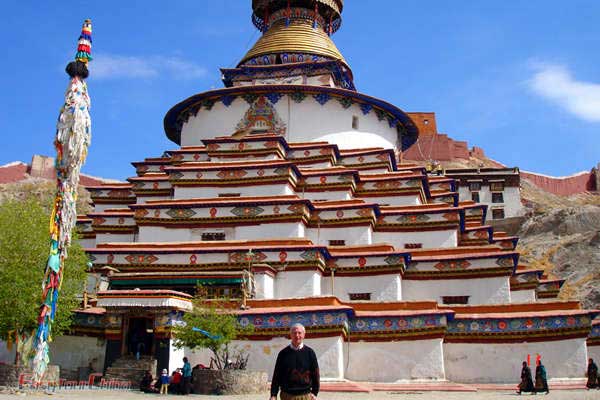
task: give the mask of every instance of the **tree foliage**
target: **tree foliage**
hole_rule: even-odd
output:
[[[42,298],[41,285],[50,248],[49,231],[50,211],[48,206],[33,197],[22,200],[8,200],[0,205],[0,339],[6,340],[15,331],[30,334],[37,325],[37,318]],[[89,259],[75,238],[68,251],[58,303],[57,313],[51,330],[54,336],[69,329],[72,319],[72,311],[80,305],[77,296],[82,294],[85,280],[85,269]]]
[[[187,347],[191,349],[205,348],[211,350],[217,370],[231,367],[244,369],[247,358],[241,351],[231,353],[230,343],[239,336],[250,334],[253,330],[252,324],[244,327],[240,324],[236,316],[231,309],[227,309],[223,302],[207,300],[204,295],[200,294],[193,299],[193,310],[185,313],[183,319],[184,323],[175,327],[175,347],[180,348]],[[234,366],[229,365],[232,358]]]

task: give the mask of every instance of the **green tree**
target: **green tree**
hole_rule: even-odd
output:
[[[230,368],[245,369],[248,357],[242,350],[237,349],[232,352],[230,346],[231,342],[240,336],[249,334],[253,332],[253,325],[243,327],[239,322],[237,317],[230,308],[227,308],[224,301],[212,300],[207,300],[204,295],[200,294],[193,298],[193,310],[185,313],[183,318],[184,324],[174,327],[175,339],[174,347],[179,348],[187,347],[191,349],[204,348],[209,349],[214,356],[211,362],[218,369]],[[230,359],[233,365],[228,364]],[[199,293],[203,293],[200,288]]]
[[[30,334],[37,327],[37,318],[42,295],[41,287],[50,246],[49,233],[50,207],[44,205],[34,198],[27,198],[23,200],[8,200],[0,205],[0,339],[8,340],[10,335],[14,339],[14,332]],[[52,335],[55,336],[69,329],[72,321],[72,311],[79,306],[80,302],[77,296],[82,294],[86,275],[85,271],[88,259],[75,237],[69,249],[64,269],[64,276],[59,295],[57,312],[52,328]]]

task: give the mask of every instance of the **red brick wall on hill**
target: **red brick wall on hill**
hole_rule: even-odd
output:
[[[597,168],[594,168],[589,172],[566,177],[554,177],[535,174],[530,172],[520,171],[520,175],[545,191],[558,195],[565,196],[592,191],[598,191],[598,181],[599,177]]]
[[[466,141],[457,141],[450,138],[445,134],[434,133],[436,134],[424,135],[419,137],[416,143],[403,153],[403,157],[407,160],[424,161],[430,160],[443,161],[450,161],[456,159],[468,159],[472,152],[476,152],[479,157],[483,157],[483,150],[479,148],[474,148],[470,151]]]
[[[56,177],[54,166],[54,159],[50,157],[34,155],[30,165],[20,162],[11,163],[5,166],[0,166],[0,184],[13,183],[25,180],[31,177],[36,178],[41,178],[50,180],[54,180]],[[104,180],[83,174],[80,174],[80,185],[87,186],[93,186],[103,184]]]

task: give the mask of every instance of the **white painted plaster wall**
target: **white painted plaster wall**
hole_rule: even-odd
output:
[[[256,286],[256,299],[272,299],[274,296],[274,278],[268,274],[264,273],[256,273],[254,274]]]
[[[129,209],[127,204],[94,204],[94,212],[103,212],[107,210],[108,209]]]
[[[253,225],[241,225],[231,228],[167,228],[160,226],[139,226],[138,242],[166,242],[189,241],[200,241],[203,232],[224,232],[226,236],[226,240],[239,240],[264,239],[281,237],[286,238],[291,238],[304,237],[305,233],[305,225],[301,222],[298,223],[269,223]]]
[[[334,295],[344,301],[350,301],[349,293],[371,293],[371,301],[398,301],[402,300],[402,286],[400,274],[387,274],[385,275],[361,276],[335,276],[334,281]],[[328,275],[322,277],[322,291],[324,295],[331,295],[331,277]]]
[[[275,298],[292,298],[318,296],[321,295],[321,273],[314,271],[283,271],[276,274],[275,285]]]
[[[406,243],[421,243],[424,248],[448,248],[457,247],[458,243],[458,236],[457,229],[443,229],[445,230],[427,231],[391,232],[383,231],[378,232],[378,231],[373,232],[373,243],[389,243],[399,250],[403,249]]]
[[[86,239],[78,239],[78,241],[82,248],[86,249],[95,247],[96,243],[96,239],[94,238],[88,238]]]
[[[237,186],[233,187],[211,186],[200,187],[174,186],[174,194],[173,198],[178,199],[209,198],[215,198],[219,197],[219,194],[230,193],[240,193],[240,196],[244,197],[253,196],[268,196],[291,195],[296,194],[289,184],[283,184],[279,183],[275,184],[264,184],[262,185],[257,183],[251,186]]]
[[[500,207],[504,209],[505,217],[506,218],[514,217],[523,215],[524,209],[521,202],[520,191],[519,187],[505,187],[503,191],[503,203],[492,203],[492,193],[489,189],[489,185],[482,185],[479,195],[480,198],[478,203],[488,205],[488,207]],[[471,192],[467,186],[459,186],[459,201],[472,200]],[[492,221],[492,214],[489,208],[486,217],[486,222]]]
[[[345,240],[345,245],[351,245],[372,244],[372,229],[370,225],[363,225],[365,226],[333,227],[310,228],[306,230],[306,237],[311,240],[314,244],[321,245],[328,245],[330,240]]]
[[[556,341],[523,343],[444,343],[444,361],[446,368],[446,375],[449,380],[459,382],[493,382],[518,383],[522,362],[527,360],[527,354],[531,355],[532,364],[535,360],[537,353],[541,355],[549,379],[572,378],[583,378],[586,370],[587,363],[585,338]]]
[[[402,292],[403,300],[409,301],[416,300],[433,300],[442,303],[442,296],[469,296],[469,304],[497,304],[510,303],[510,290],[508,277],[494,277],[492,278],[460,279],[434,280],[410,280],[406,278],[402,280]]]
[[[96,243],[120,242],[134,242],[134,233],[128,234],[120,234],[100,233],[96,233]]]
[[[321,378],[337,380],[343,379],[343,353],[345,345],[341,336],[317,338],[307,338],[304,343],[315,351],[318,360]],[[248,369],[255,371],[267,371],[271,380],[276,359],[278,352],[291,342],[288,338],[279,337],[269,340],[245,341],[232,341],[231,348],[242,349],[250,354],[248,362]],[[209,351],[205,350],[192,351],[186,348],[185,354],[189,359],[192,366],[201,363],[208,366],[212,355]]]
[[[445,379],[443,356],[442,339],[430,339],[426,340],[417,340],[382,342],[351,342],[349,348],[346,361],[348,366],[345,378],[356,381],[389,382],[416,379]]]
[[[187,355],[186,348],[177,349],[174,345],[174,339],[171,339],[169,349],[169,365],[168,369],[170,375],[175,369],[183,367],[183,357]],[[189,360],[192,366],[192,367],[196,364]]]
[[[352,199],[351,191],[347,190],[341,190],[337,191],[332,191],[310,192],[304,192],[300,191],[296,193],[300,198],[309,199],[313,201],[316,200],[348,200]]]
[[[402,195],[394,196],[375,196],[363,197],[357,196],[356,199],[361,199],[368,203],[377,203],[381,205],[398,206],[419,205],[423,204],[419,196],[420,195],[407,194]]]
[[[279,117],[286,126],[286,138],[287,142],[326,141],[337,144],[341,149],[358,148],[364,147],[367,142],[372,147],[397,148],[397,133],[396,128],[391,128],[386,119],[379,121],[374,111],[365,116],[357,103],[346,109],[334,98],[328,101],[325,105],[321,105],[309,95],[303,102],[297,103],[284,95],[274,106]],[[238,96],[229,107],[225,107],[221,102],[216,102],[210,111],[202,110],[194,117],[193,116],[183,125],[181,133],[181,146],[201,145],[202,139],[231,134],[236,130],[236,126],[250,106],[246,101]],[[358,130],[352,130],[352,116],[358,117]]]
[[[536,297],[535,290],[533,289],[528,289],[526,290],[518,290],[512,291],[510,292],[511,298],[511,303],[529,303],[536,302]]]
[[[305,236],[305,227],[303,222],[297,223],[268,223],[257,225],[244,225],[236,226],[234,232],[234,239],[237,240],[265,239],[270,238],[301,238]]]
[[[92,367],[95,372],[102,372],[104,367],[106,344],[105,340],[100,338],[81,336],[59,336],[54,338],[50,345],[50,358],[53,364],[59,365],[61,369],[77,370],[78,367],[88,367],[91,362]]]
[[[172,199],[173,198],[169,195],[161,196],[148,196],[138,195],[140,196],[136,196],[136,204],[143,204],[147,202],[148,201],[163,201]]]
[[[594,346],[587,346],[588,358],[592,358],[596,363],[597,365],[600,360],[600,346],[598,345]]]

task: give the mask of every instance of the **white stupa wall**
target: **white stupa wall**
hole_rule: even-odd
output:
[[[124,242],[134,242],[134,233],[123,234],[101,233],[97,233],[95,242],[97,243]]]
[[[402,293],[404,301],[433,300],[442,303],[442,296],[470,296],[468,304],[474,305],[489,304],[503,304],[510,303],[510,290],[508,277],[494,277],[490,278],[462,279],[430,280],[416,280],[402,279]]]
[[[429,339],[425,340],[415,340],[384,342],[351,342],[346,356],[347,368],[345,378],[350,380],[376,382],[390,382],[415,379],[445,379],[444,362],[442,339]]]
[[[528,289],[526,290],[515,290],[510,292],[511,296],[511,303],[531,303],[536,302],[536,294],[534,289]]]
[[[341,336],[332,336],[334,337],[312,338],[307,337],[304,343],[313,349],[317,356],[321,378],[337,380],[343,379],[344,369],[344,350],[346,346]],[[241,349],[250,354],[248,361],[248,370],[259,371],[267,371],[271,380],[278,352],[290,343],[289,338],[277,337],[267,340],[239,341],[233,341],[230,346],[231,349]],[[208,349],[192,351],[186,348],[185,353],[189,360],[192,366],[201,363],[207,366],[210,364],[210,357],[214,357]],[[311,336],[309,332],[306,336]]]
[[[340,149],[349,149],[369,147],[397,148],[398,134],[395,127],[390,127],[386,118],[380,122],[373,110],[365,116],[357,103],[344,110],[337,99],[332,97],[324,106],[320,104],[309,94],[301,103],[297,103],[285,94],[274,106],[281,121],[286,125],[286,133],[285,138],[289,142],[327,141],[338,145]],[[228,108],[218,100],[209,111],[203,109],[184,123],[181,132],[181,146],[193,146],[202,145],[201,139],[230,135],[236,131],[236,127],[250,106],[244,99],[237,97]],[[357,117],[358,129],[353,129],[353,117]]]
[[[93,212],[103,212],[109,209],[125,209],[129,210],[128,205],[126,204],[99,204],[95,203]]]
[[[335,201],[340,200],[349,200],[353,198],[352,193],[348,190],[340,190],[336,191],[332,191],[312,192],[304,192],[300,191],[296,193],[300,198],[308,199],[312,201],[319,200]]]
[[[370,203],[377,203],[381,205],[396,206],[402,206],[419,205],[423,204],[423,203],[419,195],[413,194],[402,194],[404,195],[392,196],[375,196],[363,197],[357,196],[356,198],[364,201]]]
[[[274,277],[268,274],[261,272],[255,272],[254,275],[256,287],[256,299],[270,299],[274,298]]]
[[[372,244],[372,228],[368,225],[363,226],[331,227],[310,228],[306,230],[306,237],[312,241],[315,245],[328,245],[330,240],[344,240],[346,246],[356,245]]]
[[[175,369],[183,367],[183,357],[187,355],[186,348],[176,348],[174,344],[175,340],[170,338],[169,353],[169,363],[168,370],[170,375]],[[188,359],[193,367],[198,363],[193,363],[192,361]],[[208,367],[209,363],[206,364]]]
[[[593,346],[587,346],[588,358],[592,358],[596,363],[597,365],[600,360],[600,345],[597,345]]]
[[[60,366],[61,370],[68,370],[77,371],[77,367],[86,367],[91,366],[95,372],[103,372],[106,348],[106,340],[94,337],[62,335],[54,337],[52,342],[50,342],[50,355],[51,363]]]
[[[407,243],[413,244],[418,243],[422,244],[422,248],[450,248],[457,247],[458,243],[458,236],[457,229],[442,229],[444,230],[421,231],[395,232],[377,231],[373,232],[373,243],[387,243],[399,250],[403,249]]]
[[[585,338],[547,342],[511,343],[444,343],[444,358],[447,379],[457,382],[518,383],[520,378],[521,363],[527,359],[527,354],[531,354],[531,361],[534,365],[537,353],[541,355],[549,381],[554,377],[561,378],[583,378],[586,371],[587,359],[587,352]],[[532,366],[532,372],[535,373],[535,365]]]
[[[343,301],[350,301],[349,293],[371,293],[371,301],[402,301],[402,286],[400,274],[387,274],[383,275],[355,276],[334,276],[334,295]],[[327,275],[322,278],[322,295],[331,295],[331,277]]]
[[[220,187],[212,187],[208,186],[202,187],[174,186],[174,199],[216,198],[223,194],[235,193],[239,193],[241,197],[273,196],[290,195],[296,194],[289,184],[256,184],[248,186]]]
[[[286,270],[277,273],[274,283],[275,298],[297,298],[319,296],[321,295],[321,276],[320,272],[314,271],[310,271],[299,270],[301,271]]]
[[[271,223],[255,225],[241,225],[233,227],[217,227],[213,228],[209,227],[199,228],[167,228],[160,226],[139,226],[138,242],[167,242],[190,241],[200,241],[203,233],[214,232],[223,232],[225,235],[225,240],[240,240],[269,239],[278,237],[291,238],[301,238],[305,236],[305,225],[301,222],[296,223]]]

